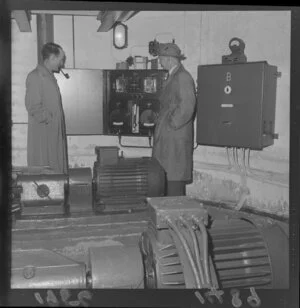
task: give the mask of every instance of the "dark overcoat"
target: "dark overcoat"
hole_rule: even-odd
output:
[[[43,65],[38,65],[35,69],[28,74],[26,81],[26,86],[25,105],[28,112],[28,128],[27,151],[27,156],[28,166],[50,166],[55,172],[62,173],[68,173],[67,136],[66,138],[65,120],[60,91],[56,79],[53,74]]]
[[[189,182],[192,180],[193,158],[193,123],[195,111],[196,99],[194,81],[190,73],[186,71],[181,63],[171,74],[166,81],[159,97],[161,105],[161,109],[157,120],[154,135],[153,149],[152,156],[158,160],[166,172],[168,181],[182,181]]]

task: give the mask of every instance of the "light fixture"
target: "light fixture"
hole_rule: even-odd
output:
[[[127,31],[128,27],[122,23],[118,22],[119,23],[116,23],[113,29],[113,43],[115,48],[120,49],[126,48],[128,44],[128,40]]]

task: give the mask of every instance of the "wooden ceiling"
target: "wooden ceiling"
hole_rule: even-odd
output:
[[[82,16],[94,16],[99,22],[99,28],[96,30],[99,32],[106,32],[113,28],[117,22],[125,22],[131,18],[140,11],[79,11],[65,10],[61,11],[49,10],[34,10],[30,11],[20,10],[12,10],[11,18],[15,19],[21,32],[31,32],[31,25],[30,23],[32,14],[42,14],[59,15]]]

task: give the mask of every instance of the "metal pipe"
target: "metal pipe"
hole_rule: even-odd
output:
[[[226,148],[227,158],[229,165],[230,170],[232,168],[232,164],[229,156],[229,151],[227,146]]]
[[[188,260],[190,264],[195,280],[196,284],[196,287],[200,289],[201,288],[201,284],[200,279],[198,275],[197,268],[195,262],[193,258],[189,247],[186,241],[175,224],[172,222],[170,218],[167,218],[166,223],[179,239],[185,250],[187,254]]]
[[[186,220],[182,217],[180,217],[181,222],[186,226],[192,238],[193,242],[194,249],[197,263],[198,269],[199,274],[202,286],[201,286],[202,288],[205,282],[204,279],[202,264],[199,252],[199,247],[197,239],[193,229],[192,228]]]
[[[72,15],[72,37],[73,53],[73,66],[74,70],[76,68],[75,65],[75,28],[74,19],[74,15]]]
[[[233,157],[234,167],[238,166],[236,164],[235,150],[234,146],[232,149]]]
[[[206,229],[204,225],[203,221],[200,220],[199,226],[204,238],[204,265],[205,273],[207,280],[208,283],[211,284],[211,280],[209,267],[208,254],[208,238]]]
[[[204,249],[203,253],[204,257],[204,268],[205,272],[206,280],[208,284],[211,284],[211,280],[209,267],[208,254],[208,238],[206,228],[204,225],[203,221],[196,217],[193,217],[194,221],[196,221],[200,229],[200,230],[203,237],[204,246],[203,244]]]
[[[251,173],[250,162],[250,151],[251,151],[249,147],[248,152],[247,167],[249,172]]]
[[[241,167],[239,163],[239,159],[238,148],[235,148],[236,155],[237,165],[237,166],[239,170],[239,173],[241,171]]]
[[[245,174],[247,175],[248,172],[246,164],[246,150],[247,149],[243,148],[243,166]]]

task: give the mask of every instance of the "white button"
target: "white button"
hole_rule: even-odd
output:
[[[230,86],[228,85],[224,88],[224,92],[227,94],[230,94],[232,90]]]

